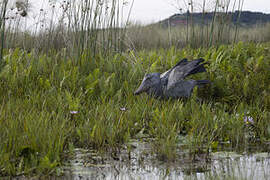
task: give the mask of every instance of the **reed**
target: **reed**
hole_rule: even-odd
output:
[[[200,47],[208,47],[234,43],[248,39],[257,42],[261,39],[264,40],[268,33],[256,33],[256,35],[247,32],[256,31],[257,26],[248,28],[239,26],[239,22],[233,25],[231,21],[231,12],[238,12],[238,22],[240,18],[243,0],[225,1],[215,1],[213,10],[209,10],[209,2],[203,1],[201,6],[192,1],[188,3],[185,15],[187,22],[185,26],[171,26],[170,20],[167,25],[168,29],[156,24],[149,25],[129,24],[129,18],[130,14],[125,18],[122,13],[123,8],[129,8],[130,13],[134,0],[128,4],[120,0],[115,0],[110,3],[106,1],[95,1],[80,3],[72,0],[66,1],[61,4],[54,4],[50,6],[50,16],[46,15],[45,10],[41,9],[38,17],[39,21],[31,30],[33,31],[23,32],[20,28],[27,19],[28,14],[14,18],[8,19],[5,34],[6,44],[6,48],[12,48],[19,47],[31,51],[33,48],[39,51],[48,52],[52,49],[59,50],[66,48],[71,56],[76,55],[78,60],[85,50],[89,55],[94,56],[99,53],[106,54],[121,52],[130,49],[135,49],[139,50],[144,48],[149,49],[162,48],[170,48],[171,46],[180,47],[190,46],[195,48]],[[202,22],[198,23],[194,15],[198,10],[202,12]],[[210,22],[207,17],[210,11],[214,13]],[[180,8],[182,13],[186,9]],[[267,25],[264,30],[267,31]],[[27,12],[29,8],[24,11]],[[51,17],[58,17],[56,19]]]
[[[6,19],[5,21],[7,6],[8,0],[3,0],[5,1],[1,2],[1,6],[0,19],[0,23],[1,37],[1,41],[0,56],[0,66],[2,65],[3,51],[5,47],[4,46],[5,31],[6,25]]]
[[[82,55],[84,51],[89,52],[88,55],[94,56],[99,53],[104,54],[114,53],[123,51],[124,40],[125,36],[125,24],[129,21],[128,17],[124,17],[122,13],[123,8],[127,6],[126,2],[119,0],[108,1],[104,0],[99,0],[79,2],[73,0],[54,2],[53,1],[47,9],[40,9],[38,16],[39,22],[28,31],[24,33],[23,24],[27,20],[29,8],[28,7],[28,1],[18,1],[20,5],[11,11],[14,11],[19,11],[15,14],[25,12],[24,16],[15,16],[9,17],[3,15],[6,11],[10,11],[10,7],[2,5],[2,16],[9,20],[7,21],[2,21],[8,23],[8,28],[2,28],[3,31],[9,35],[4,39],[9,44],[6,44],[6,48],[20,47],[30,51],[33,49],[44,52],[48,52],[53,49],[56,50],[67,48],[72,57],[75,53],[78,58]],[[128,7],[132,6],[132,2]]]

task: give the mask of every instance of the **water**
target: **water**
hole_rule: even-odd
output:
[[[103,154],[102,157],[93,151],[80,149],[75,149],[73,157],[63,168],[65,176],[59,179],[73,179],[77,180],[96,179],[114,180],[137,179],[145,179],[149,180],[164,179],[231,179],[244,179],[251,180],[256,179],[265,180],[270,179],[270,154],[265,152],[248,154],[250,153],[242,153],[240,154],[228,151],[218,152],[211,153],[209,157],[204,154],[191,157],[183,149],[179,148],[178,157],[174,162],[169,162],[159,161],[157,157],[152,153],[151,144],[148,142],[142,142],[135,140],[129,144],[130,150],[126,149],[114,155]]]

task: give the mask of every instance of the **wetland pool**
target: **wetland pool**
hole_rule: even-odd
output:
[[[266,180],[270,179],[270,156],[269,152],[247,152],[237,153],[230,151],[221,151],[213,152],[208,155],[197,155],[192,158],[183,149],[179,148],[178,157],[172,162],[167,162],[161,161],[151,152],[151,143],[135,140],[130,143],[131,151],[124,150],[118,153],[114,158],[110,155],[105,155],[99,156],[95,151],[80,149],[74,149],[73,158],[67,162],[63,168],[64,176],[52,179],[73,179],[77,180],[98,179],[117,180],[134,179],[145,179],[149,180],[164,179],[172,180],[177,179],[225,179]]]

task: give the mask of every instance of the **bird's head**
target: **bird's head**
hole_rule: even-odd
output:
[[[134,92],[134,95],[138,95],[144,92],[146,92],[151,88],[160,83],[160,73],[152,73],[150,74],[146,74],[143,79],[141,84],[138,89]]]

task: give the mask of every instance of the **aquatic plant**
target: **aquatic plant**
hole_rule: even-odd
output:
[[[169,161],[175,159],[177,150],[179,151],[178,143],[184,144],[192,155],[215,149],[224,144],[228,147],[240,149],[251,143],[261,143],[268,142],[270,138],[269,124],[270,98],[270,82],[269,44],[239,43],[238,44],[206,49],[194,49],[186,48],[179,50],[172,48],[168,50],[129,52],[108,56],[99,55],[94,58],[89,58],[83,53],[79,58],[80,65],[72,58],[66,57],[65,50],[43,54],[38,54],[34,51],[29,52],[19,49],[12,51],[4,51],[4,65],[0,75],[0,95],[1,99],[0,112],[0,176],[39,173],[50,173],[56,170],[63,160],[66,151],[71,151],[75,147],[81,147],[106,151],[117,151],[121,146],[132,138],[140,138],[145,137],[152,138],[153,151],[157,154],[158,158]],[[209,64],[206,74],[198,74],[196,78],[210,79],[212,85],[202,88],[196,88],[191,98],[187,101],[179,100],[173,100],[161,101],[150,97],[134,96],[133,91],[141,82],[137,80],[144,75],[146,68],[151,72],[167,70],[184,57],[204,57]],[[244,121],[245,117],[253,117],[252,126],[248,126]],[[247,136],[247,132],[251,132],[251,136]]]

